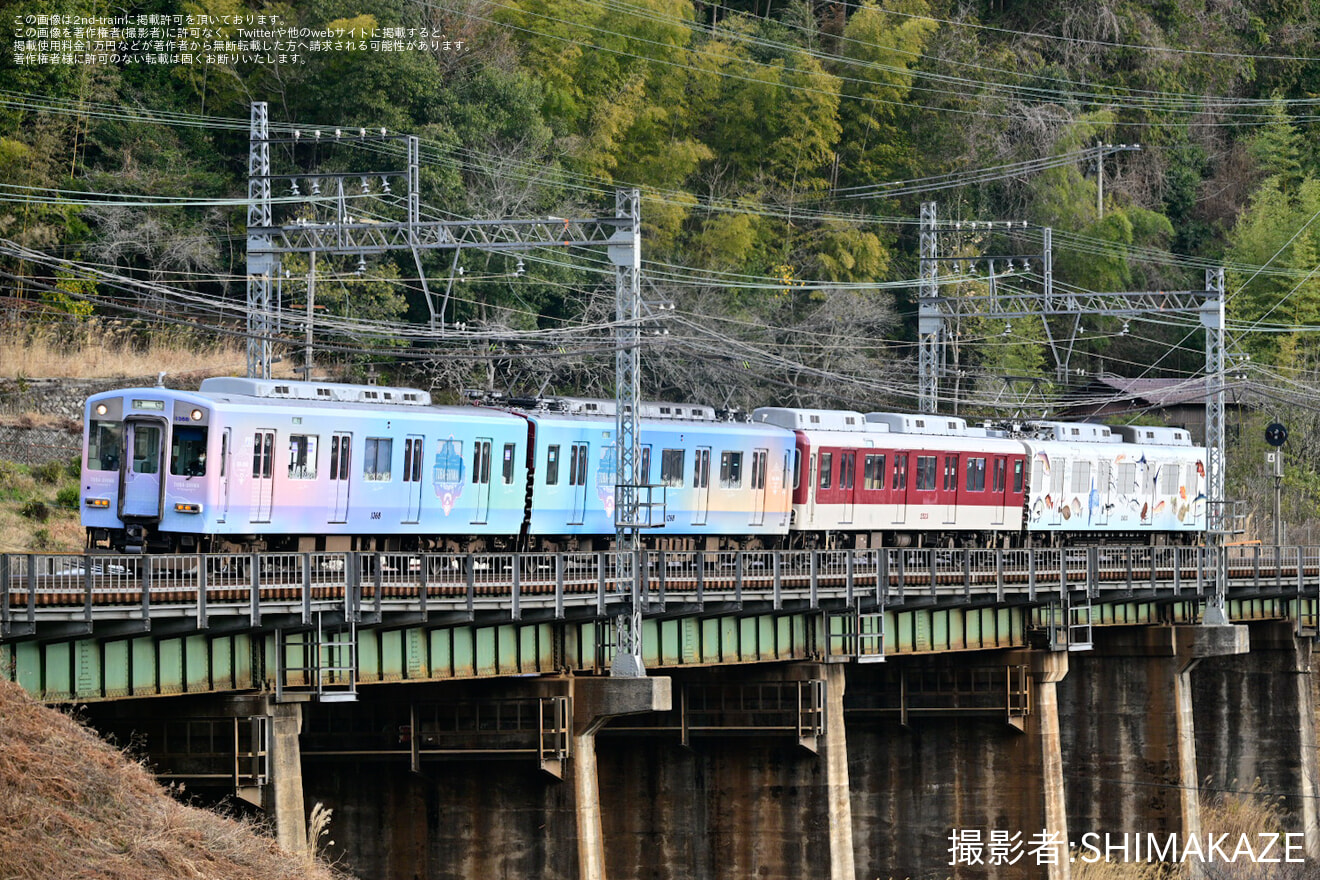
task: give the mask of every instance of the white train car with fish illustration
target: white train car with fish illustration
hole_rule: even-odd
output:
[[[1024,441],[1030,466],[1025,504],[1027,534],[1036,543],[1057,541],[1063,535],[1139,539],[1144,536],[1194,540],[1206,529],[1206,486],[1204,448],[1193,445],[1190,434],[1184,429],[1140,426],[1114,427],[1089,423],[1039,422],[1026,426]]]

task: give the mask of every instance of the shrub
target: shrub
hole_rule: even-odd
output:
[[[64,486],[59,489],[56,495],[56,502],[59,507],[69,509],[78,509],[80,501],[80,489],[76,486]]]
[[[29,500],[21,505],[19,509],[19,514],[25,518],[44,523],[50,518],[50,509],[44,502],[37,500]]]
[[[31,472],[33,476],[38,482],[50,485],[57,484],[65,472],[65,465],[57,461],[52,461],[41,464],[32,468]]]

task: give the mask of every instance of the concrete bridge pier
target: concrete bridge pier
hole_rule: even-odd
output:
[[[1303,831],[1306,856],[1320,860],[1320,831],[1315,800],[1320,793],[1317,764],[1315,677],[1311,673],[1313,639],[1297,636],[1293,621],[1250,623],[1251,654],[1245,657],[1208,658],[1200,663],[1193,678],[1193,700],[1198,714],[1205,722],[1196,728],[1198,767],[1202,780],[1209,779],[1212,789],[1249,790],[1258,779],[1262,792],[1283,793],[1279,804],[1288,817],[1288,831]]]
[[[859,877],[1040,878],[1068,880],[1068,823],[1057,689],[1070,672],[1067,652],[1015,650],[954,658],[897,658],[881,666],[853,668],[849,688],[849,738],[852,749],[853,804]],[[954,858],[953,834],[961,842],[980,840]],[[1002,840],[1003,853],[990,844]]]
[[[261,806],[273,823],[278,844],[289,853],[302,854],[308,849],[301,752],[299,738],[302,728],[302,705],[298,702],[278,702],[270,695],[234,697],[226,700],[228,712],[240,716],[265,716],[268,726],[267,757],[268,777],[261,793]]]
[[[1060,692],[1062,716],[1071,720],[1060,729],[1064,758],[1072,773],[1067,806],[1073,841],[1084,845],[1084,834],[1192,835],[1201,833],[1196,732],[1192,672],[1204,659],[1247,653],[1250,641],[1246,627],[1189,625],[1096,630],[1095,651],[1073,657],[1074,673],[1064,681]]]
[[[601,819],[601,802],[596,749],[596,735],[611,719],[625,715],[671,710],[672,704],[671,679],[662,677],[636,678],[585,678],[572,680],[573,722],[571,759],[577,838],[579,880],[607,880],[604,838]]]

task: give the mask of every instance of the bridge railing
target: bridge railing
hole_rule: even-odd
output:
[[[351,552],[129,556],[101,554],[0,554],[0,584],[6,592],[0,610],[8,634],[17,622],[121,616],[248,614],[255,624],[263,612],[356,609],[368,612],[461,609],[506,609],[515,618],[528,608],[595,607],[596,613],[607,613],[627,598],[618,592],[617,552],[447,554]],[[681,603],[804,602],[815,608],[822,601],[897,605],[909,601],[1045,601],[1060,593],[1155,595],[1196,595],[1208,589],[1211,552],[1204,547],[1094,546],[1069,548],[999,549],[898,548],[772,551],[644,551],[642,566],[644,598],[650,609]],[[1227,548],[1228,587],[1299,594],[1320,582],[1320,547],[1247,545]]]

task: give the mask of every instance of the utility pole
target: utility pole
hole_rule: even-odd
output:
[[[1097,179],[1097,218],[1103,218],[1104,212],[1103,202],[1104,184],[1104,156],[1109,153],[1128,151],[1140,151],[1142,148],[1140,144],[1103,144],[1097,140],[1095,147],[1097,153],[1096,157]]]

